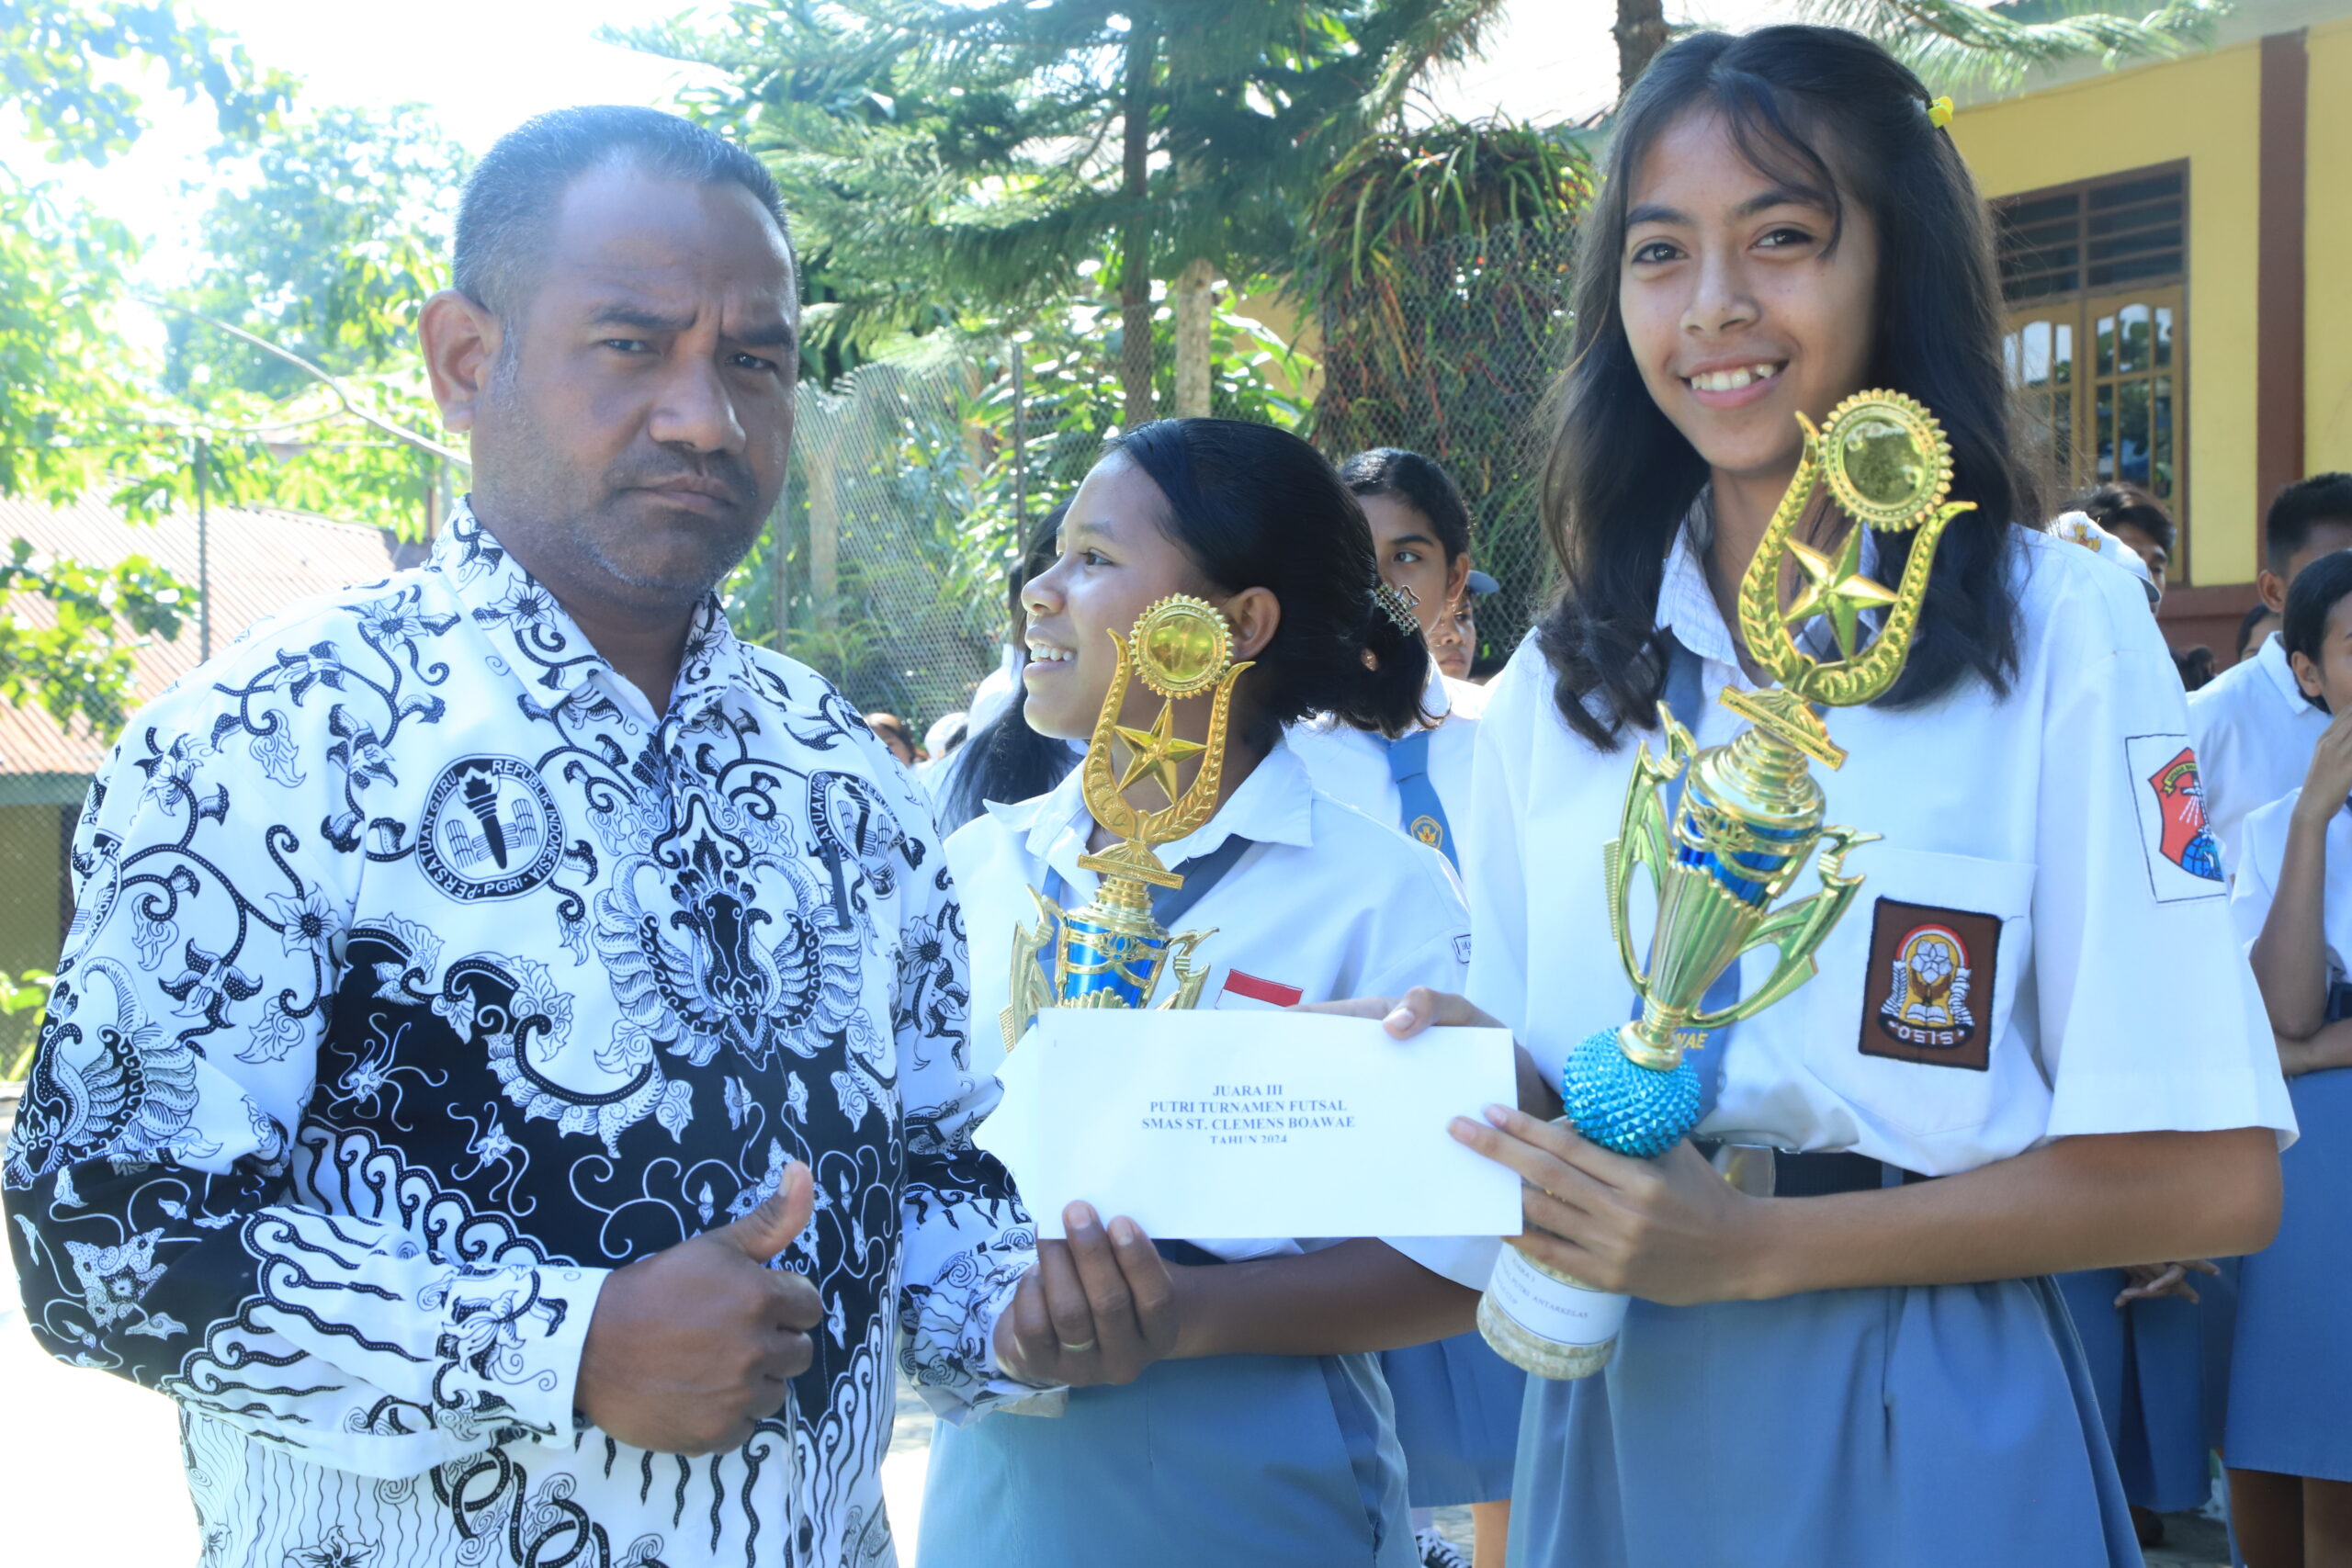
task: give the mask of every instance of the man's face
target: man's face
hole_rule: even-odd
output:
[[[700,184],[650,175],[624,163],[584,174],[569,188],[503,322],[497,361],[471,411],[477,504],[503,544],[562,598],[570,591],[624,604],[671,608],[712,589],[747,553],[782,487],[793,422],[798,309],[790,257],[776,226],[749,192],[731,183]]]

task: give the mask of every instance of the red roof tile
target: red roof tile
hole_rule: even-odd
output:
[[[207,528],[212,651],[218,653],[254,621],[293,602],[341,587],[379,579],[395,568],[391,541],[377,530],[291,512],[213,507]],[[19,497],[0,500],[0,546],[21,536],[40,552],[106,566],[141,554],[192,585],[198,581],[198,529],[192,512],[146,525],[127,521],[118,510],[95,498],[63,509]],[[95,736],[79,721],[67,732],[36,705],[0,708],[0,777],[31,774],[90,774],[102,760],[112,739]],[[155,640],[135,650],[136,677],[130,706],[148,701],[200,661],[199,626],[192,615],[175,641]],[[48,606],[31,594],[11,595],[2,612],[36,623],[47,618]]]

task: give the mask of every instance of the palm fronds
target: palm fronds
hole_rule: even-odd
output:
[[[2228,0],[2169,0],[2158,8],[2136,17],[2098,9],[2098,0],[2021,0],[2020,4],[1989,6],[1951,0],[1805,0],[1806,19],[1858,30],[1884,43],[1934,88],[1999,93],[2013,90],[2033,70],[2096,57],[2105,68],[2124,61],[2172,59],[2211,40],[2216,23],[2232,9]]]

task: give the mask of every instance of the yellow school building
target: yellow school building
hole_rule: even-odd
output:
[[[2352,255],[2352,0],[2241,0],[2211,47],[2178,59],[2102,73],[2089,66],[1959,110],[1951,130],[1998,215],[2009,367],[2057,483],[2070,487],[2120,478],[2156,492],[2172,509],[2182,529],[2162,619],[2175,646],[2206,643],[2229,665],[2239,616],[2253,601],[2264,509],[2281,485],[2314,470],[2352,468],[2352,292],[2342,287],[2346,258]]]

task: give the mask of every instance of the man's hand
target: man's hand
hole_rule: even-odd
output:
[[[1028,1272],[997,1325],[994,1343],[1000,1369],[1015,1380],[1041,1386],[1127,1384],[1176,1347],[1179,1325],[1174,1281],[1168,1265],[1138,1225],[1125,1217],[1114,1220],[1106,1234],[1092,1206],[1080,1201],[1064,1210],[1067,1241],[1041,1240],[1038,1263]]]
[[[809,1168],[794,1161],[776,1191],[742,1218],[622,1268],[606,1280],[587,1330],[574,1404],[597,1427],[624,1443],[652,1451],[695,1455],[738,1447],[786,1401],[789,1379],[812,1364],[808,1334],[824,1317],[819,1293],[804,1276],[765,1266],[796,1241],[812,1213],[813,1186]]]

